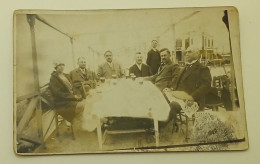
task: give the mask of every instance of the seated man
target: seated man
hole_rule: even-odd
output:
[[[78,63],[79,67],[70,72],[70,77],[72,81],[73,86],[75,89],[76,94],[78,94],[82,95],[83,98],[86,98],[86,95],[88,91],[92,88],[95,88],[96,83],[95,80],[95,76],[94,72],[91,71],[86,68],[86,59],[83,57],[79,57],[78,59]],[[84,85],[84,89],[83,87]]]
[[[113,55],[111,51],[106,51],[104,54],[104,56],[106,60],[106,62],[105,62],[98,67],[98,71],[97,71],[98,73],[97,74],[99,78],[102,77],[106,78],[107,79],[111,79],[114,75],[117,78],[121,78],[123,76],[123,72],[122,68],[120,64],[114,61],[113,60]]]
[[[173,64],[171,60],[171,56],[170,51],[166,48],[164,48],[160,50],[161,62],[161,64],[156,74],[152,76],[144,78],[146,79],[144,80],[149,80],[153,82],[160,90],[163,90],[165,88],[170,87],[171,81],[173,77],[175,71],[178,66],[177,64]]]
[[[141,53],[142,52],[137,52],[136,55],[136,63],[132,66],[130,67],[129,71],[130,75],[132,73],[137,77],[143,77],[150,76],[152,75],[151,68],[147,65],[143,63],[143,57]]]
[[[183,68],[180,67],[177,71],[174,72],[171,88],[174,91],[180,91],[178,92],[173,92],[173,96],[179,99],[182,99],[187,101],[187,103],[191,105],[194,101],[198,103],[200,109],[203,109],[203,105],[205,104],[205,95],[207,94],[211,87],[211,80],[212,80],[209,68],[207,66],[203,66],[199,61],[199,59],[200,55],[199,50],[193,50],[189,48],[186,51],[186,53],[185,58],[187,62],[187,65]],[[177,115],[181,110],[179,103],[175,102],[171,102],[170,105],[171,109],[171,113],[170,116],[174,121],[174,126],[175,132],[178,128],[176,122]]]

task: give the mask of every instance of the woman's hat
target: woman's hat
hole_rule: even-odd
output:
[[[53,64],[55,69],[57,66],[63,65],[64,67],[65,65],[63,62],[59,61],[54,61]]]

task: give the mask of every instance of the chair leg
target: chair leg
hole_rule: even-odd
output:
[[[178,124],[176,123],[178,122],[173,122],[172,126],[173,124],[172,129],[172,133],[177,132],[178,132],[179,128]]]
[[[192,122],[194,126],[195,120],[195,115],[193,113],[192,118]]]
[[[74,129],[72,124],[71,122],[71,127],[72,139],[75,140],[75,138]]]
[[[182,115],[183,114],[179,113],[181,125],[183,123],[182,116]]]
[[[56,131],[56,136],[59,136],[59,128],[58,115],[56,111],[55,112],[55,116],[53,117],[55,117]]]
[[[188,116],[184,116],[186,117],[186,130],[185,139],[188,140],[188,134],[189,126],[188,128],[189,120]]]
[[[59,136],[60,134],[59,125],[59,121],[58,116],[59,116],[57,112],[55,110],[55,116],[53,117],[55,117],[56,131],[56,136]],[[70,123],[70,128],[73,141],[74,139],[75,141],[75,137],[73,125],[74,124]],[[63,121],[67,121],[65,120],[63,119]]]

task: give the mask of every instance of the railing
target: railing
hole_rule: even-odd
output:
[[[35,112],[39,141],[42,145],[44,142],[45,137],[47,137],[47,134],[54,119],[53,118],[50,124],[49,124],[47,128],[46,134],[43,134],[43,124],[42,119],[43,121],[42,106],[42,102],[46,104],[52,109],[53,107],[48,101],[41,96],[42,91],[47,88],[45,87],[49,85],[47,84],[42,87],[39,86],[39,76],[38,72],[37,53],[36,45],[35,32],[35,21],[37,20],[43,23],[53,29],[59,32],[69,38],[72,46],[72,57],[74,66],[75,68],[75,58],[74,54],[73,47],[74,38],[70,35],[66,33],[55,27],[42,18],[38,15],[34,14],[27,14],[27,21],[30,27],[31,41],[32,49],[33,69],[34,77],[33,75],[34,81],[34,92],[16,98],[16,103],[18,103],[23,100],[29,100],[29,102],[23,115],[17,126],[15,124],[15,129],[17,133],[15,138],[18,142],[19,144],[19,140],[23,138],[22,135],[24,129],[29,123],[31,119]],[[16,114],[16,110],[15,113],[14,117],[17,118]]]
[[[18,144],[20,140],[25,140],[33,143],[44,144],[44,142],[49,136],[52,132],[49,132],[54,129],[52,127],[54,121],[56,122],[55,124],[56,126],[54,130],[56,130],[57,126],[57,121],[55,112],[53,113],[54,106],[43,97],[41,96],[43,92],[47,89],[49,84],[47,84],[41,87],[40,88],[40,93],[35,92],[33,93],[18,97],[17,96],[16,103],[18,103],[24,100],[29,100],[26,109],[21,118],[17,126],[16,133],[17,131],[17,138]],[[43,125],[40,127],[38,127],[38,134],[30,134],[33,135],[31,136],[26,135],[23,133],[25,129],[33,119],[37,122],[38,125]],[[41,107],[42,103],[46,104],[49,110],[47,112],[43,113]],[[43,116],[47,117],[51,116],[51,121],[46,123],[47,122],[43,122]],[[39,111],[38,116],[40,113],[41,117],[37,117],[37,111]],[[31,137],[33,136],[37,135],[38,137],[39,138]],[[45,133],[43,129],[47,129],[45,131]],[[40,107],[41,111],[38,110]]]

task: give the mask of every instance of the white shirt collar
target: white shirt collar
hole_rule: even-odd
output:
[[[86,73],[86,68],[82,69],[81,67],[80,69],[82,73]]]
[[[111,62],[107,62],[110,67],[113,67],[113,63]]]
[[[140,69],[141,71],[142,63],[140,65],[136,63],[136,64],[139,69],[139,71]]]
[[[152,50],[156,52],[158,50],[156,48],[152,48]]]
[[[194,60],[190,62],[187,62],[187,64],[191,65],[198,61],[198,59]]]

